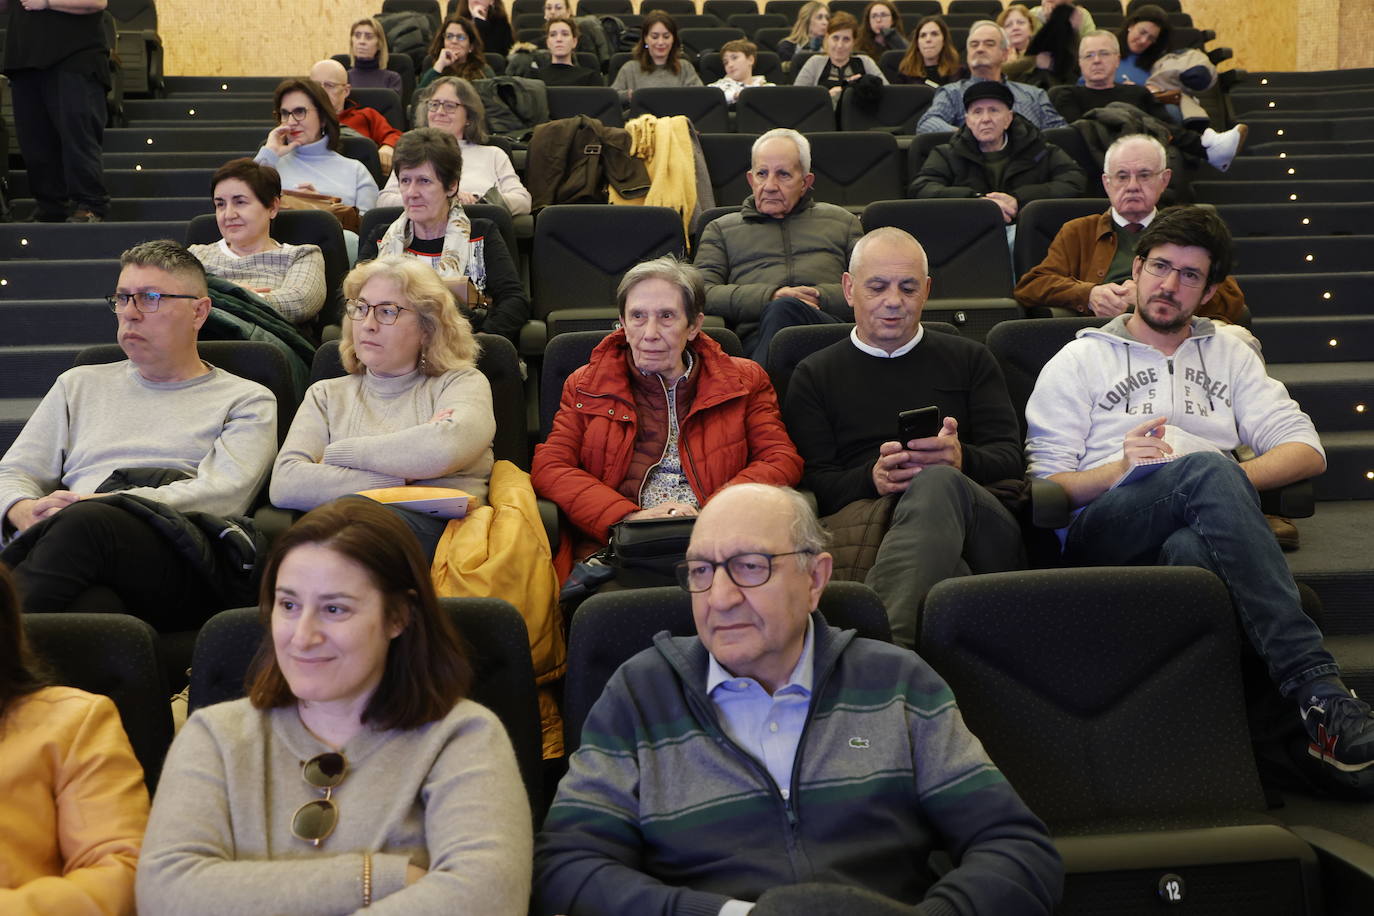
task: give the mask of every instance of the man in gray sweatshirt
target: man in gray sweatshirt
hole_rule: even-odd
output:
[[[202,362],[196,348],[197,333],[210,312],[204,269],[182,246],[168,240],[142,243],[123,254],[116,292],[107,298],[118,320],[118,341],[129,360],[74,368],[60,375],[0,464],[0,559],[12,563],[26,611],[111,610],[108,594],[97,607],[87,594],[98,585],[114,590],[123,606],[157,624],[186,629],[185,610],[214,604],[207,579],[173,549],[171,542],[138,516],[116,507],[96,494],[116,470],[156,468],[173,481],[121,490],[182,512],[197,511],[222,516],[245,514],[265,480],[276,451],[276,401],[268,389]]]

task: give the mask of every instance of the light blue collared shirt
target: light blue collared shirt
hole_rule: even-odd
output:
[[[814,624],[809,619],[802,652],[787,681],[771,695],[754,678],[732,676],[712,655],[709,663],[707,691],[718,712],[724,733],[765,767],[787,801],[790,797],[792,767],[812,696]]]

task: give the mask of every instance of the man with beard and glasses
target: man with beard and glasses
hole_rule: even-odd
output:
[[[1192,206],[1163,210],[1139,236],[1132,268],[1136,311],[1083,331],[1044,366],[1026,408],[1029,473],[1063,485],[1076,515],[1063,533],[1065,562],[1080,565],[1188,565],[1213,570],[1228,588],[1241,627],[1281,693],[1297,706],[1309,739],[1305,757],[1317,779],[1333,790],[1368,798],[1374,795],[1374,714],[1346,688],[1315,624],[1304,614],[1294,580],[1261,510],[1257,492],[1322,474],[1327,463],[1315,427],[1281,383],[1269,377],[1255,351],[1194,313],[1213,296],[1230,267],[1231,238],[1225,223],[1211,211]],[[1230,452],[1247,445],[1256,456],[1238,463]]]

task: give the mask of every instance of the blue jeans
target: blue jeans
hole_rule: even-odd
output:
[[[773,336],[782,328],[802,325],[840,323],[840,319],[821,309],[814,308],[802,300],[794,297],[780,297],[769,302],[761,314],[759,323],[751,334],[742,342],[746,353],[750,358],[768,368],[768,352]]]
[[[1083,509],[1068,529],[1064,559],[1078,565],[1182,565],[1203,567],[1217,574],[1227,588],[1245,634],[1266,665],[1281,693],[1288,696],[1311,679],[1339,674],[1337,663],[1323,646],[1320,631],[1303,612],[1296,586],[1280,549],[1260,509],[1258,495],[1238,464],[1225,455],[1208,452],[1183,456],[1140,481],[1104,493]]]

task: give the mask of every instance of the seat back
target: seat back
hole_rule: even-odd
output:
[[[174,735],[167,685],[157,658],[155,630],[146,622],[124,614],[90,613],[24,614],[25,633],[36,655],[49,665],[59,684],[110,697],[115,704],[135,754],[143,768],[150,794],[155,789],[166,752]]]
[[[848,337],[854,327],[852,323],[785,327],[780,330],[771,341],[768,353],[768,372],[780,404],[785,403],[786,392],[793,373],[802,360],[814,353]],[[928,331],[958,335],[959,331],[954,325],[936,321],[923,321],[922,326]]]
[[[1209,813],[1263,812],[1264,802],[1249,739],[1240,675],[1240,641],[1227,589],[1213,573],[1190,566],[1037,570],[948,579],[934,586],[926,599],[921,627],[921,654],[950,685],[968,725],[1029,806],[1057,833],[1209,825]]]
[[[619,15],[634,12],[633,7],[630,0],[580,0],[576,10],[578,15]]]
[[[752,33],[752,39],[760,49],[776,53],[778,43],[787,38],[791,31],[790,27],[763,27]]]
[[[609,332],[597,330],[564,332],[550,339],[544,352],[541,374],[539,412],[541,441],[547,437],[560,404],[563,386],[566,380],[575,370],[588,363],[591,353]],[[729,356],[744,357],[742,344],[733,331],[722,327],[706,326],[701,330],[716,341]]]
[[[722,21],[727,21],[733,16],[758,13],[759,9],[756,0],[706,0],[702,5],[703,13],[715,16]]]
[[[940,0],[896,0],[894,5],[903,17],[904,21],[913,25],[926,15],[942,15]]]
[[[486,375],[491,387],[496,430],[493,440],[493,457],[497,460],[508,460],[525,470],[529,470],[529,454],[525,422],[523,384],[518,353],[509,340],[498,335],[480,333],[475,335],[481,349],[476,367]],[[337,341],[326,341],[317,351],[311,370],[311,383],[345,375]]]
[[[725,20],[727,26],[741,30],[747,35],[752,35],[760,29],[769,28],[787,28],[789,24],[780,15],[774,14],[752,12],[743,14],[736,14]],[[756,64],[755,73],[760,73]]]
[[[523,618],[510,604],[498,598],[441,598],[440,606],[449,613],[469,648],[475,674],[470,698],[491,709],[501,720],[510,736],[536,819],[542,810],[541,725],[528,634]],[[191,711],[244,696],[250,663],[267,636],[255,607],[223,611],[207,621],[197,637],[194,651],[188,707]]]
[[[377,146],[371,139],[361,136],[343,136],[340,142],[339,152],[346,157],[361,162],[368,170],[379,189],[385,184],[386,178],[382,171]]]
[[[564,688],[565,749],[570,756],[579,745],[584,721],[613,673],[627,660],[652,645],[655,634],[665,630],[675,636],[696,636],[689,594],[676,587],[657,587],[599,593],[584,601],[574,615],[569,632],[568,670]],[[890,642],[891,636],[886,610],[877,595],[860,583],[831,581],[822,594],[818,608],[831,626],[856,630],[860,637]]]
[[[715,200],[718,205],[740,205],[752,192],[748,184],[747,175],[751,166],[751,150],[756,137],[740,133],[702,133],[698,136],[712,186]]]
[[[847,92],[841,95],[839,110],[839,126],[845,131],[887,130],[905,135],[914,134],[917,121],[929,106],[935,90],[923,84],[882,86],[876,108],[861,102],[857,93]],[[890,51],[883,55],[885,60],[891,55],[897,55],[898,63],[904,52]]]
[[[684,256],[685,240],[681,217],[668,207],[628,207],[593,204],[562,204],[543,208],[535,222],[531,276],[534,312],[536,318],[546,318],[551,311],[572,308],[608,308],[614,313],[615,290],[625,272],[639,262],[667,254]]]
[[[343,308],[342,283],[349,269],[348,256],[341,225],[330,212],[311,210],[280,210],[272,223],[271,234],[275,240],[289,244],[314,244],[320,248],[324,260],[326,293],[325,302],[314,324],[318,326],[337,324],[342,320]],[[221,238],[214,214],[202,214],[189,222],[186,233],[186,244],[212,244]]]
[[[903,191],[902,160],[895,135],[880,131],[811,133],[812,170],[816,177],[812,192],[817,200],[844,206],[863,206],[873,201],[901,198]]]
[[[634,93],[631,102],[631,118],[648,113],[657,117],[681,115],[688,117],[698,132],[726,132],[729,126],[724,94],[718,89],[707,86],[688,87],[662,87],[637,89]]]
[[[737,116],[736,128],[739,133],[756,135],[777,127],[793,128],[809,136],[814,132],[833,131],[836,123],[834,110],[828,91],[821,86],[774,86],[770,87],[750,87],[742,90],[736,105]]]
[[[224,340],[198,342],[197,349],[203,360],[227,372],[263,385],[275,396],[277,404],[277,445],[282,443],[294,417],[298,402],[289,362],[282,349],[262,341]],[[126,355],[118,344],[103,344],[80,350],[72,363],[76,366],[112,363],[125,359]]]
[[[623,127],[624,123],[619,97],[616,91],[608,87],[558,86],[548,86],[546,90],[550,120],[559,120],[584,114],[599,121],[604,125],[614,127]]]
[[[1110,319],[1088,316],[1075,317],[1007,320],[999,323],[988,332],[985,343],[998,362],[1002,370],[1012,404],[1017,413],[1023,438],[1026,430],[1025,408],[1043,366],[1083,329],[1103,326]]]
[[[746,33],[738,27],[724,27],[717,25],[701,27],[684,27],[680,29],[679,36],[683,49],[695,61],[708,51],[718,51],[726,42],[747,38]]]
[[[929,262],[929,274],[934,280],[932,295],[935,299],[961,298],[1010,297],[1014,286],[1002,212],[992,200],[976,199],[889,200],[872,203],[864,210],[862,220],[865,232],[881,226],[898,226],[911,234],[924,246]]]
[[[408,118],[399,93],[393,90],[382,87],[356,88],[351,90],[350,96],[360,107],[371,108],[379,112],[393,128],[403,131],[408,129]]]
[[[1103,201],[1095,198],[1067,198],[1063,199],[1042,199],[1029,202],[1017,213],[1017,230],[1013,248],[1014,273],[1018,278],[1044,260],[1051,243],[1064,224],[1070,220],[1103,212]]]
[[[383,0],[382,13],[407,12],[418,12],[426,16],[431,24],[431,32],[435,31],[440,27],[442,20],[441,12],[438,0]]]

